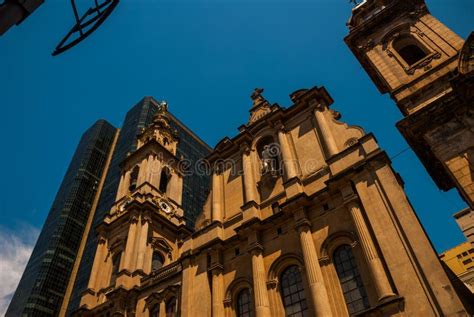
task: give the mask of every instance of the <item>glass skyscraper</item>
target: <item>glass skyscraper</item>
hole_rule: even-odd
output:
[[[95,198],[98,193],[98,186],[105,169],[107,160],[112,149],[117,129],[103,120],[99,120],[84,133],[77,148],[60,187],[28,263],[6,313],[6,317],[31,316],[55,316],[60,308],[82,238],[85,227]]]

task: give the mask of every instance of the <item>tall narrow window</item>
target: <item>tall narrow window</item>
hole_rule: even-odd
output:
[[[310,316],[309,313],[305,296],[302,278],[299,268],[295,265],[294,265],[287,268],[281,275],[280,281],[281,287],[281,291],[282,299],[285,309],[286,316],[291,317],[299,317]]]
[[[422,48],[420,43],[412,37],[403,37],[398,39],[393,42],[393,46],[403,60],[410,66],[416,63],[421,60],[428,55],[426,51]]]
[[[135,166],[132,171],[130,175],[130,181],[129,190],[132,191],[136,189],[137,185],[138,176],[139,172],[139,166]]]
[[[246,288],[239,292],[236,305],[237,317],[253,317],[253,313],[252,302],[250,292],[248,288]]]
[[[110,279],[110,286],[114,286],[115,285],[117,276],[119,271],[119,267],[120,263],[121,253],[116,253],[118,254],[114,254],[112,258],[112,271]]]
[[[171,177],[171,174],[168,168],[166,167],[164,167],[161,173],[160,179],[159,190],[164,193],[166,193],[169,181]]]
[[[159,304],[155,304],[152,308],[150,312],[150,317],[159,317],[160,307],[160,305]]]
[[[164,262],[163,256],[158,251],[154,251],[152,257],[152,271],[154,271],[159,269],[163,266]]]
[[[343,245],[336,249],[333,256],[336,269],[349,313],[350,315],[354,315],[359,312],[369,308],[369,304],[367,294],[363,284],[352,252],[352,248],[348,245]]]
[[[175,297],[173,297],[167,301],[166,306],[166,317],[177,317],[177,302]]]

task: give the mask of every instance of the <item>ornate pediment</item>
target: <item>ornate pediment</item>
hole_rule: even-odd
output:
[[[253,106],[251,110],[250,111],[251,115],[249,120],[249,124],[251,124],[256,121],[260,119],[269,113],[272,112],[271,106],[267,100],[262,96],[262,92],[265,90],[261,88],[256,88],[253,93],[252,92],[251,98],[253,101]]]
[[[166,254],[170,261],[171,259],[172,261],[172,248],[170,244],[164,239],[160,237],[152,237],[149,242],[154,250],[159,250],[162,254]]]

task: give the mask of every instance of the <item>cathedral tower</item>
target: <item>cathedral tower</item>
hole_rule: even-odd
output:
[[[122,173],[116,198],[116,202],[102,224],[98,229],[100,237],[87,290],[83,294],[81,306],[98,306],[108,299],[107,312],[126,312],[126,315],[135,313],[135,293],[127,291],[142,285],[141,279],[150,276],[152,272],[176,260],[178,256],[178,247],[183,237],[189,235],[190,229],[186,225],[182,206],[183,172],[180,159],[177,155],[178,132],[171,127],[166,103],[161,103],[152,123],[138,135],[137,150],[131,153],[121,164]],[[170,293],[162,310],[176,311],[177,294]]]
[[[348,24],[350,32],[345,41],[350,48],[381,93],[389,93],[405,117],[396,125],[424,165],[438,186],[444,191],[456,187],[466,202],[473,208],[474,205],[474,116],[472,90],[472,38],[466,42],[434,17],[430,13],[423,0],[365,0],[353,9],[352,16]]]

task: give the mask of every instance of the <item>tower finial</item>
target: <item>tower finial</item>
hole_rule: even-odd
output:
[[[252,94],[251,93],[251,98],[253,101],[253,105],[254,107],[260,104],[261,103],[266,101],[262,94],[264,90],[263,88],[255,88]]]
[[[160,101],[158,104],[158,109],[157,113],[163,114],[167,112],[168,112],[168,103],[165,101]]]

